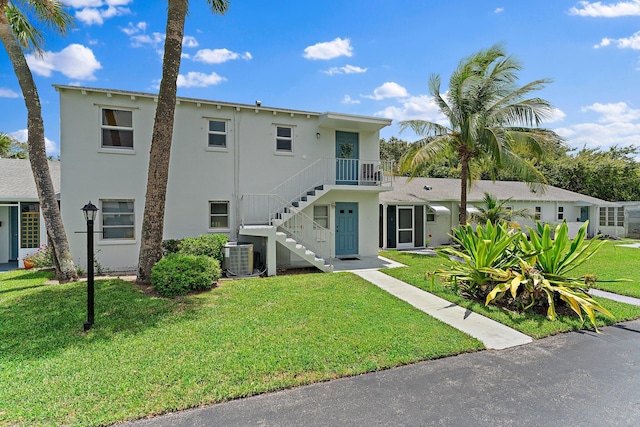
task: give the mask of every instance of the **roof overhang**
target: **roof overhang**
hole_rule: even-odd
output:
[[[441,205],[433,204],[427,204],[427,205],[432,212],[436,215],[449,215],[451,214],[450,210],[446,207]]]
[[[378,118],[365,116],[350,115],[335,113],[324,113],[319,116],[319,127],[335,129],[342,129],[360,131],[376,132],[387,126],[393,124],[391,119]]]

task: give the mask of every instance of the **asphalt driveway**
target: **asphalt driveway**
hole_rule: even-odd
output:
[[[415,426],[640,426],[640,321],[633,321],[602,329],[602,335],[591,332],[567,333],[539,340],[527,345],[501,350],[490,350],[415,364],[380,372],[267,394],[135,422],[130,426]]]

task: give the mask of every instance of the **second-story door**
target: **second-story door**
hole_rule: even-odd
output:
[[[341,185],[358,185],[359,149],[359,133],[336,131],[336,184]]]

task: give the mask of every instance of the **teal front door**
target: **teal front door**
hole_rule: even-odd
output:
[[[336,243],[336,257],[351,255],[356,255],[359,253],[358,246],[358,203],[351,203],[337,202],[335,210],[335,215],[336,231],[335,235]]]
[[[336,131],[336,184],[341,185],[357,185],[358,181],[359,137],[358,133]]]

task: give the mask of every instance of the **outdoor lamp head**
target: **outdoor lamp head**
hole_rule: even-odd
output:
[[[89,201],[89,203],[84,206],[81,210],[83,211],[85,218],[86,221],[92,221],[95,219],[98,208]]]

